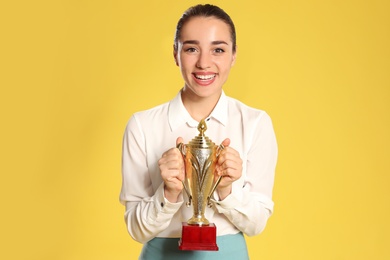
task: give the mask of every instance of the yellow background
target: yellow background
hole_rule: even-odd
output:
[[[0,63],[1,181],[0,191],[1,259],[62,259],[67,260],[136,259],[142,247],[127,234],[123,218],[124,209],[118,201],[120,187],[121,140],[125,125],[132,113],[170,100],[184,84],[172,56],[172,44],[175,25],[184,9],[198,2],[181,0],[149,1],[85,0],[63,1],[33,1],[3,1],[0,5]],[[219,5],[231,15],[236,24],[238,41],[238,60],[225,87],[226,93],[252,106],[266,110],[273,119],[280,150],[274,191],[275,211],[262,235],[247,238],[251,259],[390,259],[390,188],[390,137],[390,4],[388,0],[278,1],[225,1],[211,1]]]

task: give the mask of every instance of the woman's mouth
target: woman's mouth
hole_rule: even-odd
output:
[[[193,77],[197,83],[198,84],[204,86],[205,86],[209,85],[213,83],[216,77],[216,74],[214,73],[210,73],[206,74],[202,73],[192,73]]]

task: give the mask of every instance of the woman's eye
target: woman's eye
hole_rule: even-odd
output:
[[[190,52],[196,52],[196,49],[192,47],[188,48],[184,51],[188,52],[192,53]]]
[[[225,52],[222,48],[218,48],[216,49],[215,50],[216,53],[221,53]]]

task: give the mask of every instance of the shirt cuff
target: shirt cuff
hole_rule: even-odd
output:
[[[184,202],[182,194],[179,195],[179,202],[174,203],[170,202],[165,198],[164,193],[164,183],[161,183],[155,194],[155,197],[154,201],[156,209],[161,213],[166,214],[174,214],[179,210],[183,203]]]
[[[213,195],[214,199],[210,199],[214,202],[215,206],[219,213],[224,213],[238,207],[242,204],[243,193],[243,189],[235,189],[233,185],[232,189],[232,193],[227,196],[224,200],[220,201],[219,202],[219,197],[216,191],[215,191]]]

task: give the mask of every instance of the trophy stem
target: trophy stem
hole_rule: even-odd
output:
[[[197,215],[199,216],[194,216],[187,221],[188,224],[190,225],[207,226],[210,224],[208,220],[202,215]]]
[[[189,219],[187,223],[190,225],[201,225],[199,226],[205,225],[209,225],[209,221],[206,218],[204,214],[208,203],[207,200],[204,199],[206,194],[205,194],[201,192],[197,194],[197,196],[192,197],[193,214],[192,218]]]

